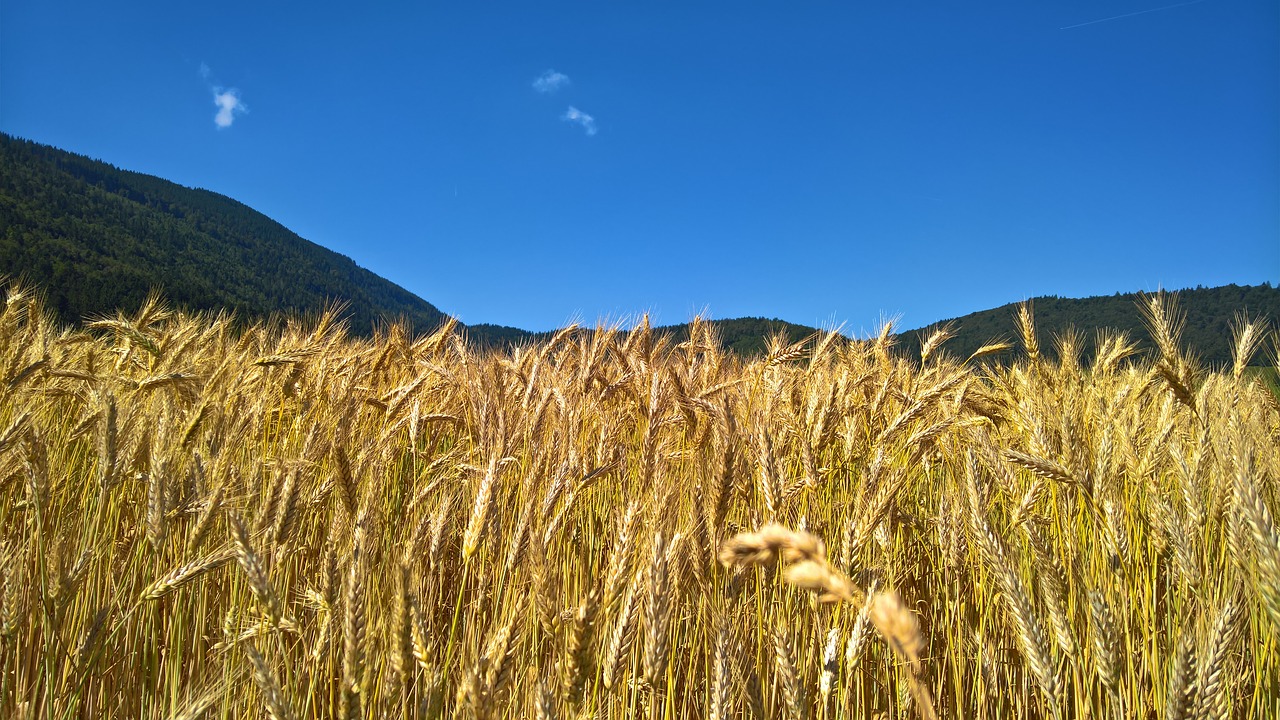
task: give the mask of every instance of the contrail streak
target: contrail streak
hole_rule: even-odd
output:
[[[1093,20],[1063,27],[1059,30],[1065,30],[1131,17],[1186,6],[1198,4],[1206,0],[1190,0],[1190,1],[1144,10]]]

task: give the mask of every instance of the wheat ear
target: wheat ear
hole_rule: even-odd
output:
[[[671,614],[671,593],[669,569],[667,563],[666,540],[660,531],[655,535],[647,581],[648,594],[645,619],[646,627],[644,662],[644,676],[650,687],[657,687],[665,671],[668,660],[668,631]]]
[[[284,606],[269,579],[259,557],[252,547],[248,531],[238,516],[228,515],[230,522],[237,560],[248,579],[251,588],[256,598],[266,611],[274,626],[289,629],[296,629],[296,624],[287,614]]]
[[[253,679],[258,685],[262,693],[264,703],[272,720],[295,720],[297,716],[292,706],[286,697],[273,671],[259,652],[250,644],[245,644],[244,649],[253,667]]]
[[[790,720],[803,720],[807,715],[807,703],[803,687],[796,667],[787,629],[784,624],[775,629],[772,635],[777,676],[782,688],[784,716]]]

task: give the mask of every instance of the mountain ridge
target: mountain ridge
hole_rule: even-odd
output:
[[[47,307],[66,323],[138,307],[154,290],[179,309],[202,311],[230,310],[247,321],[282,313],[313,313],[341,300],[351,332],[367,336],[380,324],[404,320],[414,332],[429,332],[445,321],[446,315],[426,300],[358,265],[353,259],[301,237],[278,222],[231,197],[125,169],[69,151],[0,133],[0,272],[27,280],[47,295]],[[1239,310],[1280,318],[1280,290],[1267,284],[1181,290],[1188,321],[1187,342],[1213,364],[1230,362],[1230,319]],[[1136,305],[1137,293],[1074,299],[1046,296],[1032,299],[1042,346],[1052,348],[1052,338],[1072,325],[1082,332],[1083,350],[1088,354],[1097,328],[1128,331],[1141,346],[1150,345]],[[1013,314],[1019,303],[1012,303],[898,333],[899,346],[914,355],[931,329],[951,322],[958,330],[943,349],[964,357],[992,339],[1014,336]],[[708,321],[719,330],[723,346],[745,356],[764,352],[767,337],[780,332],[794,342],[819,331],[815,328],[777,319],[750,317]],[[473,342],[493,346],[528,342],[550,334],[491,324],[458,324]],[[654,328],[680,339],[688,334],[688,323]]]
[[[280,312],[313,312],[340,301],[346,304],[349,323],[357,334],[368,334],[376,324],[404,319],[421,332],[437,328],[447,316],[431,303],[360,266],[350,258],[301,237],[278,222],[235,199],[209,190],[187,187],[150,175],[130,171],[81,155],[0,133],[0,272],[28,279],[48,294],[48,306],[63,322],[76,323],[90,316],[138,307],[152,291],[159,290],[169,303],[186,310],[230,310],[249,319]]]

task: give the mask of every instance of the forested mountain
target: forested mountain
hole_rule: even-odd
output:
[[[344,303],[352,332],[367,335],[377,322],[403,318],[419,333],[440,325],[444,314],[423,299],[355,264],[351,259],[303,239],[275,221],[230,198],[209,191],[187,188],[152,176],[131,172],[79,155],[0,133],[0,274],[25,279],[47,296],[47,306],[66,323],[137,308],[154,288],[173,306],[190,310],[232,310],[247,321],[282,312],[314,312],[337,300]],[[1229,324],[1238,311],[1280,320],[1280,290],[1272,286],[1229,286],[1180,291],[1179,300],[1188,317],[1183,342],[1211,364],[1223,365],[1231,361]],[[1041,346],[1051,351],[1054,336],[1073,326],[1079,332],[1087,355],[1098,328],[1124,329],[1145,348],[1149,342],[1134,293],[1079,299],[1045,297],[1032,299]],[[943,349],[963,358],[991,340],[1014,338],[1016,303],[950,320],[956,334]],[[782,332],[794,343],[817,330],[777,319],[739,318],[714,321],[725,348],[746,356],[764,352],[767,337]],[[463,328],[472,341],[487,345],[519,344],[544,335],[505,326],[482,324]],[[914,354],[933,327],[903,332],[898,338],[900,350]],[[687,324],[656,328],[673,334],[676,342],[687,338]]]
[[[1182,338],[1183,346],[1197,354],[1202,362],[1221,367],[1232,363],[1232,322],[1238,313],[1245,313],[1251,319],[1266,317],[1273,328],[1280,317],[1280,289],[1270,285],[1240,286],[1232,284],[1218,287],[1177,290],[1178,307],[1184,311],[1186,320]],[[1140,308],[1138,292],[1077,299],[1054,297],[1039,297],[1031,300],[1039,344],[1048,352],[1053,353],[1054,339],[1072,327],[1077,333],[1086,358],[1091,356],[1099,329],[1124,330],[1144,351],[1153,347]],[[1017,340],[1015,319],[1018,302],[971,314],[901,335],[900,348],[917,355],[921,343],[940,325],[951,324],[957,334],[942,347],[954,355],[965,358],[983,345],[996,340]],[[1254,356],[1254,364],[1272,364],[1269,350]]]
[[[1244,313],[1251,319],[1266,318],[1274,328],[1280,319],[1280,289],[1266,284],[1255,286],[1231,285],[1175,291],[1179,305],[1186,317],[1181,343],[1203,362],[1220,367],[1232,363],[1232,323],[1237,314]],[[1109,296],[1082,298],[1038,297],[1030,300],[1040,346],[1048,355],[1055,355],[1055,338],[1074,328],[1085,359],[1092,355],[1099,330],[1125,331],[1143,352],[1153,347],[1142,315],[1140,293],[1119,293]],[[996,341],[1018,341],[1016,319],[1020,303],[1011,304],[951,319],[922,328],[900,331],[896,337],[897,351],[918,357],[921,343],[940,327],[949,326],[955,335],[942,346],[944,351],[963,359],[983,346]],[[714,321],[724,346],[745,355],[761,354],[766,348],[766,338],[782,331],[792,343],[819,331],[814,328],[774,319],[740,318]],[[675,325],[659,329],[672,332],[678,342],[687,338],[688,325]],[[1273,364],[1274,359],[1267,348],[1253,357],[1253,364]],[[1003,355],[1010,357],[1020,350],[1012,349]]]
[[[92,316],[136,309],[153,288],[174,306],[194,310],[230,309],[243,319],[261,318],[275,312],[314,312],[332,301],[345,302],[352,331],[366,335],[377,321],[404,317],[422,332],[438,326],[445,317],[439,310],[408,291],[360,267],[349,258],[305,240],[278,223],[235,200],[209,191],[183,187],[156,177],[127,171],[69,152],[0,134],[0,273],[28,281],[47,296],[47,306],[68,324]]]

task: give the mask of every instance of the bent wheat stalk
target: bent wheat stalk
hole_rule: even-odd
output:
[[[780,558],[790,563],[785,575],[787,581],[798,587],[820,593],[819,599],[825,602],[861,602],[868,597],[865,592],[827,562],[823,542],[811,533],[794,531],[777,524],[769,524],[756,533],[742,533],[728,540],[721,548],[720,559],[725,566],[767,565]],[[885,642],[907,663],[909,688],[921,717],[927,720],[935,720],[937,716],[929,689],[923,680],[923,664],[921,660],[924,644],[915,616],[906,606],[897,592],[878,592],[869,599],[869,618]]]

